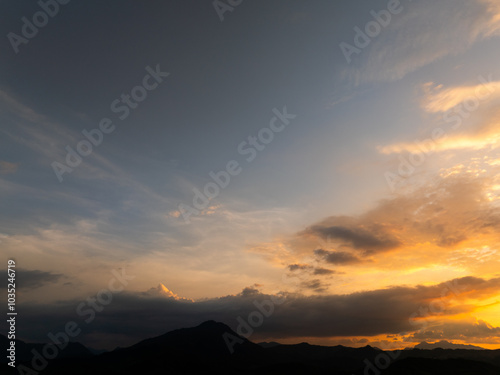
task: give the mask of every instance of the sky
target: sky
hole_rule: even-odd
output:
[[[251,340],[397,348],[441,340],[500,349],[500,177],[500,64],[500,4],[495,0],[308,1],[284,0],[58,1],[0,1],[2,46],[0,60],[0,246],[2,293],[6,300],[7,260],[16,260],[18,338],[39,343],[74,320],[82,331],[73,339],[96,348],[110,349],[211,319],[224,322]]]

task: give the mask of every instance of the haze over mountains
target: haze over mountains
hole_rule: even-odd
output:
[[[477,346],[473,345],[461,344],[457,344],[451,343],[445,340],[441,340],[435,343],[431,343],[423,342],[413,347],[413,349],[434,349],[438,348],[445,349],[464,349],[481,350],[485,350],[484,348]]]
[[[342,346],[321,346],[304,343],[292,345],[283,345],[275,342],[256,344],[237,334],[224,324],[213,321],[207,321],[195,327],[175,330],[159,336],[144,340],[132,346],[96,355],[79,343],[71,343],[54,359],[46,361],[45,366],[40,354],[35,362],[30,358],[35,353],[44,353],[44,344],[29,344],[17,340],[17,370],[8,366],[2,357],[2,374],[38,374],[46,375],[73,374],[142,374],[146,373],[197,374],[209,372],[221,374],[328,374],[332,375],[385,374],[439,374],[496,375],[500,374],[500,350],[487,350],[477,347],[467,348],[444,341],[435,344],[421,343],[416,348],[399,351],[385,351],[369,346],[354,348]],[[8,340],[5,336],[0,336],[1,344],[7,344]],[[429,350],[439,345],[451,347],[449,349],[436,348]]]

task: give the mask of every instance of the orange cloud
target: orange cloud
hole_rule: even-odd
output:
[[[478,79],[479,83],[475,85],[458,86],[446,88],[442,85],[437,85],[431,82],[426,84],[422,87],[425,93],[422,103],[422,108],[427,112],[432,113],[445,112],[461,104],[467,105],[466,101],[476,102],[492,100],[500,97],[500,81],[493,81],[491,74],[488,78],[481,76]],[[471,106],[476,106],[480,104],[470,103]]]
[[[410,142],[405,141],[377,147],[379,152],[386,155],[407,152],[414,154],[423,154],[429,155],[435,152],[454,150],[476,150],[496,147],[500,142],[500,113],[497,108],[500,103],[500,81],[493,81],[491,75],[487,78],[479,77],[478,84],[457,86],[446,88],[431,82],[422,86],[424,94],[421,100],[421,107],[425,112],[438,115],[433,120],[436,124],[433,130],[429,131],[425,140],[417,140]]]

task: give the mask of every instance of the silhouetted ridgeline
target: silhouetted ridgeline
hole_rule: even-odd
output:
[[[311,345],[304,343],[293,345],[282,345],[275,343],[256,344],[238,335],[225,325],[214,321],[208,321],[196,327],[176,330],[157,337],[144,340],[130,347],[95,355],[81,344],[73,343],[59,353],[58,358],[49,361],[45,369],[38,373],[42,375],[60,375],[163,374],[205,374],[209,372],[216,374],[271,374],[386,375],[500,375],[500,350],[432,349],[411,349],[389,354],[379,349],[368,346],[361,348],[352,348],[341,346],[330,347]],[[27,368],[32,368],[30,351],[34,349],[41,350],[43,344],[29,344],[18,341],[16,345],[18,365],[22,363]],[[17,370],[6,365],[6,358],[2,358],[2,374],[18,374]],[[233,337],[239,342],[234,347],[234,354],[230,353],[224,337]],[[4,336],[0,336],[0,342],[5,346],[9,340]],[[383,358],[391,358],[390,362],[385,362]]]

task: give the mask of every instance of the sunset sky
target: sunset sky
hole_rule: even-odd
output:
[[[16,259],[19,339],[47,342],[47,333],[60,331],[68,321],[77,321],[83,332],[73,340],[95,347],[110,349],[213,318],[235,329],[265,300],[285,297],[249,336],[249,340],[395,348],[442,340],[500,349],[500,3],[496,0],[307,1],[289,0],[198,1],[190,0],[154,1],[111,0],[62,3],[33,36],[23,35],[24,19],[35,23],[42,8],[33,1],[2,2],[0,77],[0,243],[3,297],[8,259]],[[117,274],[130,276],[123,289],[87,323],[77,307],[107,287]]]

